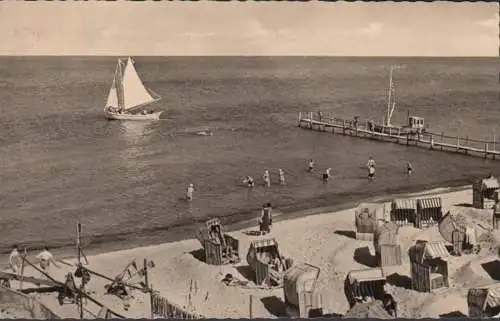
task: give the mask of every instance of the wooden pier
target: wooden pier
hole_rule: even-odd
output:
[[[449,136],[442,133],[438,134],[426,131],[423,133],[404,133],[399,129],[394,129],[394,132],[385,133],[374,131],[369,121],[360,122],[358,119],[344,119],[331,116],[321,112],[299,112],[298,119],[298,126],[312,130],[328,132],[348,136],[357,137],[385,142],[397,143],[403,145],[414,146],[436,150],[459,153],[466,155],[495,159],[499,159],[500,152],[497,148],[495,141],[486,141],[457,136]]]

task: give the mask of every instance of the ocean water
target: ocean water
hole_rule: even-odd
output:
[[[500,174],[500,162],[391,144],[380,143],[299,129],[296,125],[297,112],[323,110],[340,116],[382,119],[385,109],[390,64],[406,64],[406,68],[395,72],[398,103],[393,122],[403,121],[407,112],[425,117],[431,131],[462,135],[482,139],[500,138],[500,112],[497,58],[405,58],[227,57],[136,57],[136,68],[146,84],[164,98],[155,108],[166,111],[159,122],[145,123],[105,121],[102,111],[115,68],[116,58],[109,57],[1,57],[0,62],[0,251],[6,252],[13,243],[37,247],[47,244],[56,247],[70,247],[74,242],[76,221],[82,222],[88,248],[103,243],[135,244],[167,241],[174,230],[182,230],[186,237],[208,217],[221,216],[228,222],[254,218],[261,204],[268,201],[284,212],[310,207],[337,204],[353,199],[440,186],[466,184],[475,176],[491,173]],[[287,186],[273,185],[268,191],[261,185],[264,168],[270,169],[273,181],[277,181],[277,168],[286,170]],[[306,174],[307,160],[313,158],[320,169],[332,167],[333,180],[324,185],[319,174]],[[377,161],[377,179],[371,183],[367,182],[365,164],[370,155]],[[252,192],[240,184],[246,174],[257,179],[257,186]],[[184,202],[185,189],[189,183],[195,184],[196,190],[193,203]],[[213,130],[214,136],[205,137],[188,134],[205,128]],[[404,174],[406,160],[411,160],[415,171],[411,178]]]

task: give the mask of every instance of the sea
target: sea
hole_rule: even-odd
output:
[[[297,127],[297,112],[319,110],[335,114],[339,117],[382,120],[386,109],[390,65],[398,64],[406,67],[394,72],[397,100],[393,123],[404,123],[407,113],[424,117],[431,131],[474,138],[500,141],[500,112],[497,58],[327,57],[135,57],[136,68],[145,84],[164,98],[153,108],[166,111],[158,122],[130,122],[106,121],[103,109],[115,70],[117,57],[0,57],[0,253],[7,253],[13,244],[35,250],[46,245],[55,249],[74,249],[77,222],[82,223],[84,244],[87,249],[123,248],[193,237],[196,230],[209,218],[220,217],[225,225],[254,220],[263,203],[269,202],[282,214],[391,194],[415,191],[436,187],[467,185],[475,177],[491,174],[500,175],[500,160],[492,160],[306,130]],[[372,156],[377,164],[376,181],[367,181],[366,162]],[[241,183],[246,175],[254,176],[257,186],[251,191]],[[184,200],[186,189],[191,182],[195,187],[194,199],[191,203]],[[320,171],[330,166],[332,179],[325,185],[320,178]],[[269,188],[263,187],[262,174],[269,168],[273,185]],[[279,167],[286,172],[286,186],[277,185]],[[311,174],[306,172],[309,159],[315,160],[318,172]],[[411,177],[405,175],[406,161],[411,161],[415,172]],[[211,136],[196,135],[201,131],[212,132]]]

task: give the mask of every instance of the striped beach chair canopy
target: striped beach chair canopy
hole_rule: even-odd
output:
[[[430,198],[426,198],[418,199],[418,203],[421,209],[441,208],[442,206],[442,201],[441,197],[432,197]]]
[[[257,248],[270,247],[277,247],[278,245],[278,244],[275,238],[270,238],[266,239],[254,240],[251,242],[251,247]]]
[[[413,199],[394,199],[392,202],[392,208],[395,209],[404,210],[408,209],[415,210],[417,209],[417,200]]]
[[[368,282],[373,281],[386,280],[386,276],[384,274],[382,269],[380,268],[375,268],[373,269],[355,270],[349,272],[347,277],[349,281],[349,283],[354,284],[352,283]]]
[[[498,189],[500,188],[500,184],[497,178],[493,177],[488,177],[490,178],[483,179],[482,183],[483,187],[483,189]]]
[[[411,260],[419,263],[423,263],[427,259],[446,258],[450,256],[450,254],[446,248],[444,241],[436,241],[432,242],[422,242],[416,244],[410,248],[409,255]]]
[[[470,310],[472,306],[479,308],[484,311],[488,308],[500,307],[500,284],[495,284],[489,287],[477,288],[472,288],[468,290],[467,298],[467,302]]]

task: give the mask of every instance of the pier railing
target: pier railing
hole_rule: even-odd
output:
[[[299,127],[351,136],[371,139],[429,148],[430,149],[452,152],[457,152],[470,155],[489,157],[496,159],[500,154],[500,142],[475,139],[469,137],[448,135],[444,133],[436,133],[426,131],[422,133],[406,133],[397,128],[388,128],[383,132],[375,131],[374,127],[383,125],[378,123],[369,121],[361,121],[357,118],[349,119],[337,117],[329,113],[317,112],[299,112],[298,119],[298,123]]]

